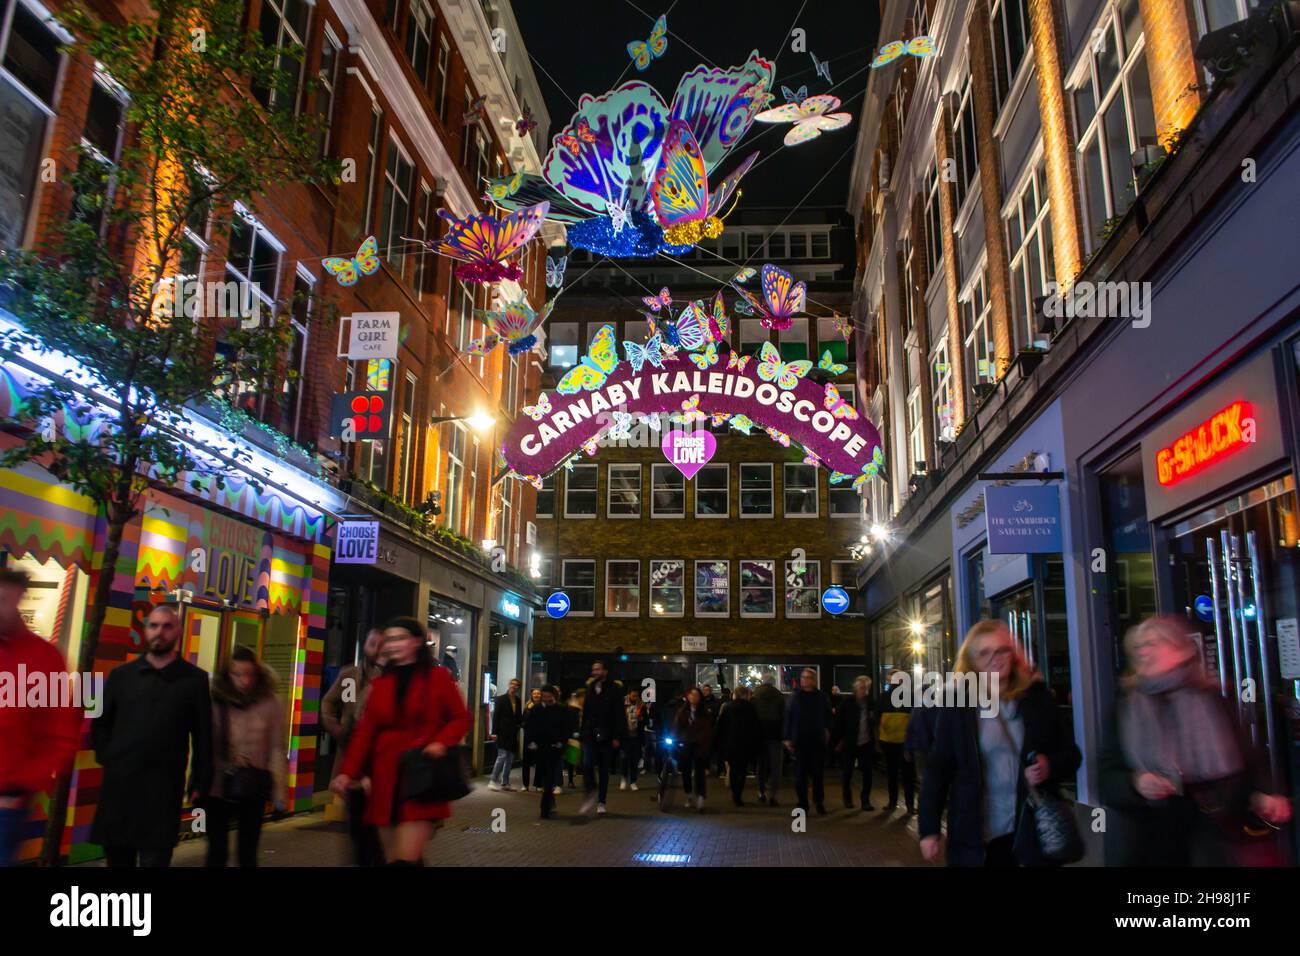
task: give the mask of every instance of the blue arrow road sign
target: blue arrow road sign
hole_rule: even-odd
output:
[[[565,617],[570,610],[571,602],[568,596],[563,592],[555,592],[548,597],[545,607],[547,613],[551,618],[558,619]]]
[[[1209,622],[1213,620],[1214,610],[1214,605],[1210,596],[1202,594],[1197,596],[1194,601],[1194,610],[1197,617],[1202,621]]]
[[[850,601],[848,593],[842,588],[837,586],[827,587],[822,596],[822,607],[829,613],[835,615],[841,614],[848,608]]]

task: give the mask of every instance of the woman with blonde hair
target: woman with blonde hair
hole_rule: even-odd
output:
[[[1016,845],[1016,834],[1031,788],[1052,793],[1078,770],[1082,757],[1047,687],[1018,650],[1004,621],[984,620],[976,623],[967,634],[956,659],[957,682],[969,673],[971,683],[998,691],[985,711],[974,693],[940,710],[922,789],[918,831],[925,860],[937,860],[940,848],[940,822],[947,808],[948,864],[963,866],[1007,866],[1040,861],[1033,847]]]
[[[1221,865],[1242,861],[1251,842],[1245,837],[1252,829],[1251,813],[1276,826],[1290,819],[1290,805],[1285,797],[1272,795],[1265,761],[1243,743],[1230,710],[1216,686],[1206,678],[1190,623],[1173,617],[1156,617],[1144,621],[1127,632],[1124,643],[1129,662],[1113,717],[1104,729],[1100,766],[1100,787],[1103,804],[1114,812],[1116,826],[1108,829],[1107,861],[1123,865]],[[1270,833],[1267,827],[1258,827],[1264,836]]]

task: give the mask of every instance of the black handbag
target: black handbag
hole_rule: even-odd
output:
[[[466,748],[462,746],[450,746],[443,757],[434,757],[424,752],[423,748],[416,748],[404,752],[399,761],[398,785],[397,792],[399,801],[415,800],[425,802],[449,802],[463,798],[470,793]]]
[[[1073,802],[1059,796],[1052,792],[1029,786],[1028,795],[1020,810],[1013,839],[1012,854],[1017,863],[1027,867],[1071,864],[1083,858],[1085,849],[1073,812]],[[1014,753],[1017,747],[1000,711],[996,718]]]

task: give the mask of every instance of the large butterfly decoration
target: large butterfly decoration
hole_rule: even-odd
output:
[[[476,311],[475,316],[485,323],[492,333],[482,339],[471,342],[466,350],[471,355],[486,355],[498,345],[505,342],[509,354],[516,355],[527,351],[537,344],[536,330],[544,323],[554,304],[554,300],[549,301],[540,312],[535,312],[525,300],[509,303],[497,311]]]
[[[818,370],[829,373],[833,376],[837,376],[843,373],[847,370],[847,365],[835,362],[829,349],[823,353],[817,365]]]
[[[705,237],[714,238],[722,234],[723,226],[719,213],[736,192],[741,179],[757,159],[758,152],[750,154],[710,193],[704,157],[689,124],[678,119],[670,123],[657,173],[650,187],[650,196],[666,242],[676,246],[693,246]]]
[[[659,17],[653,26],[649,39],[645,41],[637,40],[627,43],[627,49],[639,72],[648,69],[654,59],[662,57],[666,50],[667,44],[667,14]]]
[[[568,255],[557,258],[548,255],[546,265],[546,287],[558,288],[563,285],[565,272],[567,268],[568,260]]]
[[[521,170],[505,181],[489,182],[486,195],[493,201],[498,203],[515,194],[522,184],[524,174]]]
[[[919,58],[923,58],[933,55],[935,51],[933,36],[921,35],[906,41],[897,40],[884,44],[870,64],[872,68],[879,68],[893,62],[906,53]]]
[[[826,410],[830,411],[836,419],[857,420],[859,416],[856,410],[841,397],[835,385],[827,383],[824,394],[824,406]]]
[[[476,215],[459,220],[444,209],[438,209],[438,215],[449,223],[448,233],[439,240],[407,240],[421,242],[438,253],[461,262],[455,274],[466,282],[481,283],[523,279],[523,273],[518,264],[505,261],[534,237],[545,219],[550,204],[543,202],[537,205],[509,213]]]
[[[781,331],[791,327],[793,317],[804,311],[806,304],[806,282],[795,282],[791,274],[769,263],[762,267],[761,289],[762,299],[738,284],[733,284],[734,289],[752,310],[751,314],[758,314],[764,327]]]
[[[547,395],[543,392],[535,405],[523,405],[523,411],[534,421],[539,421],[552,411],[552,405]]]
[[[515,122],[515,130],[517,135],[522,138],[536,128],[538,124],[534,118],[531,109],[525,106],[520,117]]]
[[[833,83],[831,76],[828,60],[819,60],[813,52],[809,50],[809,54],[813,61],[817,75],[825,79],[827,83]]]
[[[708,339],[706,327],[702,321],[703,316],[697,303],[688,303],[675,321],[665,318],[658,320],[646,312],[649,334],[652,338],[658,334],[671,349],[684,349],[688,351],[696,351],[704,347]]]
[[[794,124],[783,139],[784,146],[792,146],[815,139],[824,131],[836,130],[847,126],[852,120],[851,114],[842,112],[831,112],[841,106],[840,98],[827,94],[820,94],[808,98],[797,104],[791,103],[759,113],[755,118],[758,122],[771,123],[789,122]]]
[[[560,394],[571,395],[581,391],[594,391],[600,388],[618,364],[614,326],[606,324],[599,329],[592,341],[587,355],[583,356],[579,364],[570,369],[558,382],[555,390]]]
[[[626,357],[631,366],[634,373],[639,373],[647,361],[655,368],[663,368],[665,355],[662,348],[663,340],[661,335],[655,334],[643,345],[625,340],[623,344]]]
[[[787,391],[792,390],[797,386],[799,380],[807,375],[813,364],[810,360],[783,361],[779,351],[771,342],[764,342],[759,354],[759,360],[756,370],[759,378],[766,382],[774,382],[782,389]]]
[[[711,313],[707,316],[706,329],[707,337],[711,343],[720,344],[727,340],[730,330],[730,321],[726,311],[725,304],[722,293],[719,291],[713,300]]]
[[[781,86],[781,91],[786,103],[797,103],[801,102],[808,97],[808,88],[806,84],[795,91],[784,85]]]
[[[322,266],[326,271],[335,276],[340,285],[346,287],[356,284],[361,275],[371,275],[379,269],[380,263],[376,237],[370,236],[362,243],[354,257],[327,257],[322,260]]]
[[[664,286],[658,295],[652,296],[643,296],[642,300],[653,312],[657,313],[664,309],[671,309],[673,302],[669,289]]]

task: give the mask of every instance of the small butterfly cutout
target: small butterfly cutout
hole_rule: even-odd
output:
[[[568,262],[568,255],[556,259],[548,255],[546,265],[546,286],[554,288],[558,288],[563,285],[564,277]]]
[[[667,14],[657,19],[652,29],[649,39],[644,41],[638,39],[627,44],[627,49],[638,71],[643,71],[649,68],[654,59],[663,56],[667,46]]]
[[[751,360],[753,356],[739,356],[735,351],[728,353],[728,370],[733,370],[743,373],[746,366]]]
[[[847,370],[847,365],[834,362],[831,352],[827,349],[823,354],[817,366],[818,369],[828,372],[833,375],[839,375]]]
[[[378,271],[380,264],[376,237],[370,236],[362,243],[354,257],[327,257],[322,260],[322,266],[326,271],[335,276],[340,285],[346,287],[356,284],[361,275],[369,276]]]
[[[552,411],[552,406],[547,395],[543,392],[536,405],[524,405],[523,410],[532,420],[539,421]]]
[[[606,205],[607,211],[610,217],[614,234],[619,235],[627,224],[629,213],[629,208],[625,205],[621,205],[607,200]]]
[[[835,385],[828,383],[825,387],[824,400],[824,406],[837,419],[857,420],[859,416],[856,410],[841,397]]]
[[[520,137],[526,136],[537,127],[538,123],[534,118],[530,108],[525,107],[522,112],[522,116],[517,119],[515,123],[516,134]]]
[[[796,92],[788,87],[782,84],[781,91],[786,103],[796,103],[801,102],[808,97],[808,89],[807,85],[803,85]]]
[[[657,313],[664,309],[671,309],[673,302],[671,295],[668,288],[664,287],[657,296],[643,296],[642,300],[653,312]]]
[[[786,448],[790,447],[791,440],[789,435],[773,427],[769,426],[764,429],[769,437],[774,441]]]
[[[811,452],[807,452],[805,448],[806,453],[802,463],[816,467],[820,467],[822,463],[820,458],[815,454]]]
[[[824,78],[827,83],[833,83],[831,76],[828,60],[819,60],[813,52],[809,50],[809,54],[813,61],[818,76]]]
[[[694,352],[688,354],[688,356],[697,367],[702,370],[709,368],[718,362],[718,351],[715,344],[711,343],[706,346],[704,351],[700,353]]]
[[[472,100],[466,109],[462,121],[462,125],[469,126],[479,122],[483,116],[487,98],[486,96],[481,96]]]
[[[741,414],[736,414],[731,416],[730,423],[732,428],[746,435],[751,434],[751,431],[755,424],[748,416]]]
[[[700,396],[695,395],[681,403],[682,414],[673,414],[672,420],[679,423],[688,424],[698,421],[704,421],[708,416],[703,412],[699,410]]]

